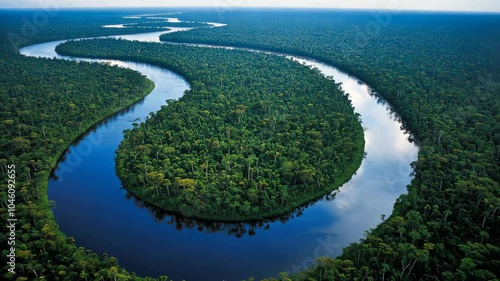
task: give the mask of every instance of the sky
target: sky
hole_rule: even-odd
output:
[[[434,10],[457,11],[469,11],[500,12],[500,0],[346,0],[290,0],[286,1],[274,0],[143,0],[139,1],[129,0],[0,0],[0,8],[38,8],[49,7],[54,8],[97,7],[203,7],[226,8],[251,7],[297,7],[320,8],[340,8],[367,9]]]

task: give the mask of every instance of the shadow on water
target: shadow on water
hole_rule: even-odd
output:
[[[393,106],[377,92],[370,88],[368,90],[368,94],[376,100],[376,103],[385,106],[388,115],[391,119],[397,123],[401,124],[400,129],[404,134],[408,136],[408,142],[411,143],[418,145],[416,138],[410,130],[406,123],[401,117],[395,110]]]
[[[137,107],[141,106],[145,100],[145,96],[137,101],[102,120],[88,128],[85,132],[78,136],[63,152],[59,157],[56,165],[51,171],[50,175],[50,179],[58,180],[58,176],[56,175],[56,171],[60,168],[60,164],[65,162],[67,159],[66,157],[72,153],[72,147],[78,147],[81,143],[81,142],[86,140],[91,134],[98,133],[99,137],[103,137],[103,132],[98,131],[101,127],[105,127],[110,131],[114,129],[113,125],[117,120],[119,118],[127,115]],[[130,123],[137,121],[138,120],[134,120]]]
[[[233,236],[240,238],[246,235],[251,236],[256,235],[256,230],[269,230],[272,223],[280,222],[283,224],[293,219],[301,217],[306,209],[321,201],[334,201],[338,191],[335,191],[314,200],[284,215],[259,220],[239,221],[215,221],[190,218],[178,213],[170,212],[163,210],[145,202],[131,193],[122,188],[126,193],[126,200],[133,200],[135,206],[142,209],[146,209],[154,218],[157,223],[165,223],[174,226],[177,231],[181,231],[184,229],[195,229],[200,232],[209,233],[224,233],[229,236]]]

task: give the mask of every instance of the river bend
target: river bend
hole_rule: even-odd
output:
[[[365,84],[357,79],[339,71],[335,67],[306,58],[288,57],[297,61],[317,68],[326,76],[331,76],[348,93],[356,112],[360,114],[365,130],[365,147],[366,157],[353,178],[340,189],[333,200],[323,199],[302,210],[282,219],[251,224],[217,224],[183,219],[151,210],[126,193],[116,175],[114,163],[115,152],[123,139],[122,130],[131,128],[134,122],[140,123],[152,112],[158,111],[167,99],[179,99],[189,87],[188,82],[182,77],[166,69],[141,63],[112,60],[84,60],[105,62],[137,70],[145,75],[155,83],[155,89],[140,102],[108,118],[73,143],[59,161],[54,173],[57,177],[49,180],[48,198],[56,201],[54,216],[61,230],[69,237],[75,237],[78,246],[83,246],[99,254],[106,253],[117,258],[121,266],[142,276],[168,275],[171,280],[239,280],[253,276],[258,280],[284,271],[293,272],[311,266],[317,256],[335,256],[341,253],[342,248],[363,237],[363,233],[379,224],[381,215],[390,215],[394,203],[399,196],[407,191],[406,186],[412,180],[410,163],[416,160],[418,149],[410,140],[399,119],[392,109]],[[28,46],[19,51],[27,56],[81,60],[55,54],[55,47],[66,40]],[[159,36],[167,31],[111,37],[150,42],[159,42]],[[173,32],[186,29],[173,29],[167,32]]]

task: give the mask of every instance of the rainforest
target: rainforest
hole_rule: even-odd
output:
[[[499,186],[500,128],[500,14],[494,13],[391,12],[382,10],[280,9],[125,8],[120,9],[0,10],[1,149],[0,170],[2,220],[7,230],[1,233],[3,280],[457,280],[494,280],[500,277],[500,190]]]

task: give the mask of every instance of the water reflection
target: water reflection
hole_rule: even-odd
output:
[[[60,160],[54,174],[60,178],[49,180],[48,198],[58,202],[53,214],[60,228],[67,236],[74,237],[79,245],[90,249],[98,254],[107,253],[117,258],[122,266],[143,276],[167,275],[173,280],[241,280],[253,275],[257,279],[273,276],[278,272],[300,270],[310,266],[319,252],[323,256],[334,257],[341,253],[342,248],[363,237],[363,232],[378,225],[382,214],[389,215],[397,198],[406,191],[406,185],[412,180],[410,163],[416,160],[417,147],[409,141],[410,137],[391,108],[364,84],[356,79],[340,72],[333,67],[310,60],[302,59],[304,63],[317,67],[325,76],[330,76],[348,92],[356,112],[360,113],[365,130],[365,150],[368,154],[355,176],[336,193],[311,203],[284,216],[267,220],[243,223],[201,221],[159,211],[144,204],[125,191],[115,173],[114,164],[115,151],[123,138],[122,132],[137,121],[160,109],[167,99],[178,99],[188,87],[185,80],[174,73],[157,67],[129,62],[120,63],[146,74],[156,85],[155,90],[140,103],[103,122],[77,140]],[[35,56],[60,57],[54,51],[55,46],[63,41],[34,45],[21,50],[23,54]],[[165,32],[120,36],[124,38],[159,42],[159,35]],[[100,140],[82,157],[82,148],[94,140]],[[65,167],[72,168],[70,173]],[[76,160],[81,155],[81,162]]]
[[[165,223],[174,226],[176,230],[181,231],[184,229],[194,229],[200,232],[209,233],[224,233],[230,236],[234,236],[240,238],[246,235],[250,236],[254,236],[257,230],[269,230],[272,223],[280,222],[284,224],[290,220],[301,217],[305,210],[317,203],[319,201],[333,201],[337,193],[336,191],[323,196],[304,205],[284,215],[268,218],[261,220],[256,220],[240,222],[226,221],[217,221],[203,220],[185,217],[181,214],[166,211],[158,208],[141,200],[131,193],[126,191],[126,200],[133,200],[135,206],[139,208],[147,210],[155,219],[156,223]]]

